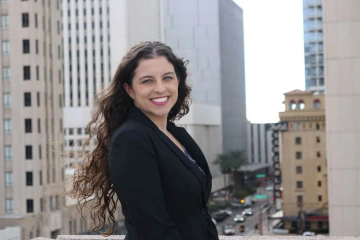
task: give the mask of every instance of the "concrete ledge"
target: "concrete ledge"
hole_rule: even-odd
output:
[[[337,237],[313,236],[315,237],[309,236],[219,236],[220,240],[273,240],[277,239],[298,240],[314,240],[318,239],[335,240],[360,240],[360,237]],[[108,237],[104,237],[95,235],[59,235],[56,240],[98,240],[102,239],[113,240],[124,240],[126,236],[122,235],[116,235]],[[41,238],[35,238],[35,240],[52,240],[49,238],[45,238],[39,237]]]

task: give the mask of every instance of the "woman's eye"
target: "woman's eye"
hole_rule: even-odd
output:
[[[150,79],[146,79],[148,80],[144,80],[143,83],[149,83],[153,80]]]
[[[164,76],[164,80],[170,80],[174,78],[170,76],[166,76],[165,78]]]

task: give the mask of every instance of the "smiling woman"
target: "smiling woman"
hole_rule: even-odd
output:
[[[78,200],[81,215],[87,200],[94,198],[95,203],[91,208],[91,217],[96,226],[91,230],[98,231],[108,224],[111,228],[101,234],[107,236],[114,232],[114,214],[118,201],[120,201],[125,219],[125,226],[128,233],[126,239],[130,240],[147,239],[158,239],[175,240],[192,239],[213,240],[218,239],[217,230],[208,211],[208,202],[212,185],[212,177],[206,160],[200,148],[184,128],[177,127],[173,122],[188,113],[190,89],[186,83],[186,62],[176,56],[170,47],[160,42],[145,42],[133,47],[123,58],[111,83],[97,97],[92,119],[87,127],[90,137],[98,139],[96,148],[87,155],[74,174],[73,189],[68,193]]]

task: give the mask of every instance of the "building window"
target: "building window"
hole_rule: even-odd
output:
[[[318,201],[321,202],[322,200],[322,196],[320,195],[318,195]]]
[[[301,137],[296,137],[295,139],[295,143],[296,145],[300,145],[302,143],[301,139],[302,141]]]
[[[30,53],[30,40],[26,39],[27,40],[23,40],[23,53],[26,54]]]
[[[24,66],[23,69],[23,76],[24,80],[30,80],[31,78],[30,66]]]
[[[3,104],[5,108],[7,108],[11,107],[11,94],[9,93],[4,93],[3,98]]]
[[[41,120],[39,117],[37,121],[38,129],[38,133],[41,133]]]
[[[317,157],[320,158],[321,156],[321,152],[319,150],[317,153]]]
[[[69,128],[69,135],[73,135],[74,133],[74,132],[73,128]]]
[[[33,199],[28,199],[26,200],[27,208],[27,213],[33,213],[34,212]]]
[[[26,28],[24,27],[29,27],[29,14],[27,13],[22,13],[22,27]]]
[[[40,198],[40,211],[43,212],[44,210],[44,205],[43,198]]]
[[[318,123],[316,123],[316,130],[320,130],[320,124]]]
[[[12,187],[13,185],[13,173],[11,172],[5,172],[5,187]]]
[[[298,195],[297,198],[297,202],[298,204],[302,204],[303,202],[303,196],[302,195]]]
[[[43,184],[42,175],[42,171],[39,171],[39,184],[42,185]]]
[[[8,161],[12,160],[12,147],[10,146],[5,146],[5,160]]]
[[[36,49],[34,50],[36,50],[36,54],[40,53],[39,52],[39,44],[37,39],[35,42],[36,44],[35,45]]]
[[[296,166],[296,173],[298,174],[302,174],[302,166]]]
[[[302,189],[303,187],[303,182],[302,181],[298,181],[296,182],[296,186],[298,189]]]
[[[10,50],[10,46],[9,41],[3,41],[2,44],[2,55],[7,56],[9,55]]]
[[[53,197],[50,197],[49,199],[50,207],[51,212],[53,209]]]
[[[8,29],[8,15],[2,15],[1,18],[1,22],[2,28],[3,30]]]
[[[26,172],[26,186],[33,186],[33,172]]]
[[[40,107],[40,94],[41,93],[37,92],[37,106]]]
[[[13,199],[6,199],[6,213],[9,214],[13,213]]]
[[[296,159],[302,159],[302,152],[296,152]]]
[[[314,99],[313,105],[314,109],[319,109],[321,105],[320,102],[320,100],[316,99],[315,101]]]
[[[316,142],[319,143],[320,143],[320,137],[318,135],[316,138]]]
[[[26,107],[30,107],[31,105],[31,93],[29,92],[25,92],[24,95],[24,106]]]
[[[55,197],[55,209],[59,209],[59,197],[57,194]]]
[[[4,133],[7,134],[11,134],[12,132],[12,121],[9,119],[5,119],[4,122]]]
[[[41,161],[42,157],[42,148],[40,144],[39,146],[39,158]]]
[[[296,102],[293,100],[292,99],[289,103],[289,106],[290,110],[295,110],[296,108]]]
[[[25,149],[26,160],[32,160],[33,158],[32,151],[32,147],[31,145],[27,145],[26,144]]]
[[[82,128],[77,128],[77,134],[80,135],[82,134]]]
[[[38,28],[38,16],[36,12],[35,15],[35,27]]]
[[[321,172],[321,166],[317,166],[317,171],[320,172]]]
[[[32,131],[32,119],[25,119],[25,133],[31,133]]]
[[[301,129],[301,124],[299,122],[295,122],[294,125],[294,129],[298,131]]]
[[[2,70],[2,75],[3,81],[9,81],[10,79],[10,68],[6,67],[3,67]]]
[[[305,104],[303,100],[299,100],[298,103],[298,107],[300,110],[304,110],[305,108]]]
[[[320,181],[318,181],[318,187],[321,187],[322,186],[322,182]]]

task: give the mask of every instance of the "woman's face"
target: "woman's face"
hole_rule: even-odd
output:
[[[175,73],[173,65],[168,61],[166,57],[157,57],[152,59],[144,59],[140,60],[138,66],[135,70],[134,76],[132,80],[132,87],[125,83],[124,87],[128,94],[134,101],[134,105],[147,115],[151,119],[167,118],[167,115],[175,104],[178,98],[178,88],[179,82]]]

